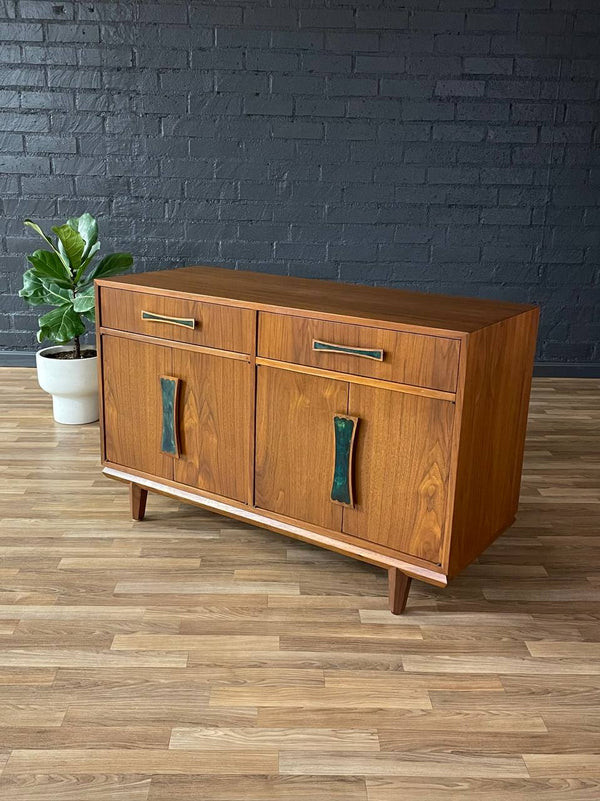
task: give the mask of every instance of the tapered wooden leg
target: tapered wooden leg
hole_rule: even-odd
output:
[[[140,521],[144,519],[146,503],[148,491],[135,483],[130,483],[130,506],[132,519]]]
[[[411,584],[411,578],[396,568],[388,568],[389,584],[389,607],[392,614],[398,615],[402,614],[405,608]]]

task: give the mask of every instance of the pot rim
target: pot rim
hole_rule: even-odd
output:
[[[36,351],[36,356],[47,360],[49,353],[57,353],[70,351],[74,350],[71,345],[53,345]],[[98,358],[97,349],[95,345],[82,345],[81,350],[86,352],[92,350],[97,352],[93,357],[89,357],[85,359],[86,363]],[[84,360],[76,360],[74,359],[69,361],[69,363],[76,363]],[[61,363],[64,363],[64,360],[57,360]]]

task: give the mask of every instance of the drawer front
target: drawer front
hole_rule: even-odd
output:
[[[254,314],[251,310],[172,297],[101,287],[101,323],[104,327],[220,349],[245,353],[251,353],[254,334]]]
[[[400,383],[450,392],[456,392],[460,344],[458,340],[368,327],[279,314],[259,313],[258,355],[267,358]]]

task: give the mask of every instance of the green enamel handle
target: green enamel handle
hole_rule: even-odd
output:
[[[180,385],[180,379],[168,376],[160,376],[160,383],[162,406],[162,424],[161,453],[178,458],[180,454],[178,418],[178,404]]]
[[[384,351],[379,349],[372,349],[344,346],[317,340],[312,340],[312,350],[319,352],[328,352],[356,356],[379,361],[383,361]]]
[[[354,504],[352,474],[353,450],[358,418],[345,415],[335,415],[333,419],[334,429],[334,468],[330,498],[333,502],[352,507]]]

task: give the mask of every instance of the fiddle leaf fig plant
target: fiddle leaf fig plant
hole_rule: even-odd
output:
[[[62,344],[74,341],[73,358],[81,358],[80,338],[86,331],[85,319],[94,322],[95,314],[94,279],[118,274],[130,268],[134,260],[130,253],[114,253],[105,256],[92,267],[93,260],[100,248],[97,220],[87,212],[76,218],[70,218],[64,224],[52,227],[55,238],[46,235],[39,225],[28,219],[23,222],[38,234],[50,248],[38,250],[26,257],[32,266],[23,274],[23,287],[18,294],[31,306],[47,305],[55,307],[39,318],[38,342],[47,339]]]

